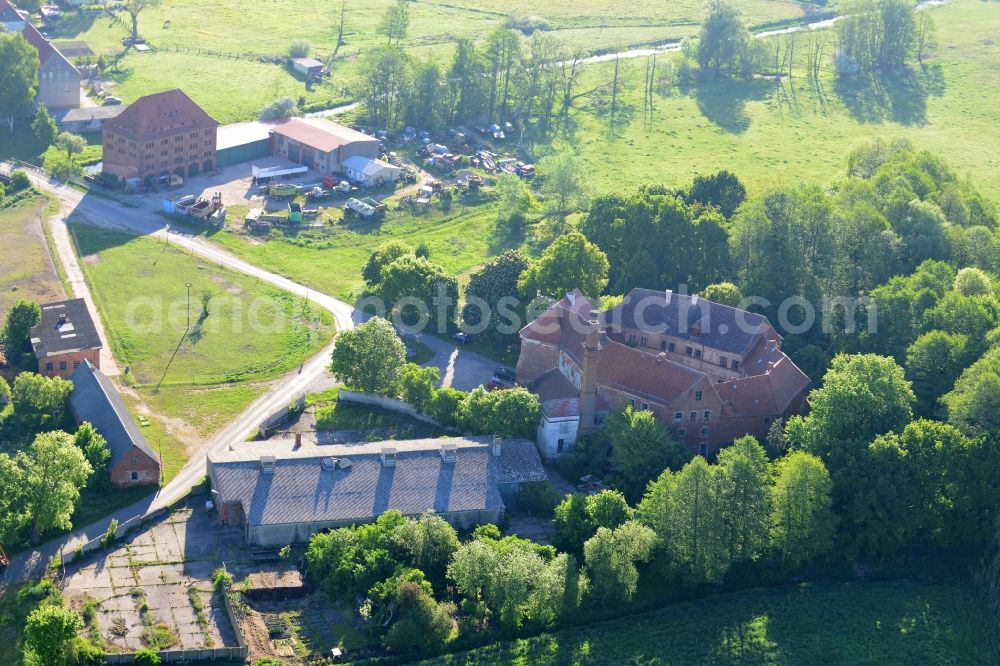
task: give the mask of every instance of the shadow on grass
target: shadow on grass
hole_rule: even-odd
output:
[[[946,86],[940,65],[933,64],[914,69],[909,68],[896,72],[886,71],[870,73],[856,78],[838,77],[833,88],[852,117],[860,122],[869,123],[894,122],[905,125],[921,125],[926,123],[927,99],[932,96],[943,96]]]
[[[702,114],[713,123],[731,133],[740,134],[748,130],[751,123],[751,118],[746,109],[747,102],[764,100],[774,89],[774,82],[762,79],[743,80],[739,78],[730,80],[712,80],[700,81],[696,86],[681,90],[693,96]]]

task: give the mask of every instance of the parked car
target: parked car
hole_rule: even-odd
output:
[[[506,367],[499,367],[493,371],[493,379],[501,382],[514,383],[516,380],[516,374],[514,370]]]
[[[470,334],[460,331],[452,336],[454,340],[464,345],[471,341],[472,337]]]
[[[122,100],[120,98],[113,96],[106,96],[103,101],[103,105],[107,106],[120,105],[122,104]]]

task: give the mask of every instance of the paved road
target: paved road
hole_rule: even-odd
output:
[[[88,195],[50,180],[40,173],[30,173],[36,186],[57,196],[61,204],[60,215],[50,221],[58,252],[65,266],[80,266],[69,242],[65,219],[72,215],[96,226],[153,236],[182,248],[204,259],[256,278],[309,300],[333,314],[339,331],[352,328],[361,318],[351,305],[253,265],[219,248],[203,238],[170,232],[157,214],[156,201],[138,201],[135,208],[126,208],[116,201]],[[23,580],[39,575],[48,561],[60,552],[71,553],[76,545],[103,535],[112,517],[123,523],[170,505],[185,495],[205,474],[205,455],[235,440],[244,440],[256,429],[261,421],[290,403],[316,382],[324,380],[331,344],[299,368],[279,380],[271,390],[251,405],[229,426],[191,452],[191,461],[156,494],[63,537],[44,544],[34,551],[22,553],[12,558],[11,566],[0,578],[0,585]],[[422,338],[436,353],[446,384],[467,390],[487,380],[495,364],[474,353],[456,350],[451,344],[429,335]]]

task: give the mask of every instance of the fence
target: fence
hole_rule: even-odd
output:
[[[389,410],[403,413],[415,419],[438,427],[442,427],[434,418],[418,411],[415,406],[402,400],[344,389],[340,389],[338,400],[378,407]]]
[[[242,624],[243,614],[233,604],[231,598],[233,593],[231,586],[226,586],[222,592],[225,610],[237,640],[237,646],[220,648],[184,649],[158,651],[161,662],[165,664],[204,661],[241,661],[246,660],[248,653],[248,645],[242,631]],[[134,663],[135,653],[105,654],[106,664],[113,665]]]
[[[260,438],[265,439],[281,429],[283,425],[291,421],[293,415],[301,413],[305,407],[305,396],[304,394],[289,406],[278,411],[261,422],[258,428],[259,430]]]

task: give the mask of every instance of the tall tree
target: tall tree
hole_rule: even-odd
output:
[[[595,530],[588,514],[588,507],[587,496],[577,493],[567,494],[561,503],[557,505],[554,511],[553,524],[556,532],[554,542],[561,550],[581,554],[584,542],[592,536]]]
[[[68,162],[74,163],[76,155],[82,152],[86,146],[86,141],[82,136],[69,132],[63,131],[56,138],[56,145],[59,149],[65,151]]]
[[[707,15],[702,25],[697,48],[697,61],[703,73],[729,77],[742,71],[743,61],[747,56],[750,40],[750,35],[742,20],[740,12],[736,5],[728,0],[710,0],[707,6]]]
[[[72,436],[60,431],[53,431],[38,435],[27,452],[18,453],[18,462],[24,471],[24,493],[27,512],[30,517],[33,542],[37,543],[44,532],[50,529],[68,529],[72,527],[71,518],[76,506],[80,489],[85,486],[93,470],[81,451],[75,444]]]
[[[399,123],[406,108],[408,96],[412,88],[412,68],[410,59],[402,49],[391,47],[384,47],[372,51],[362,58],[359,64],[359,78],[362,98],[369,121],[376,125],[394,129]],[[404,4],[406,0],[402,0],[399,4]]]
[[[906,367],[906,374],[913,384],[913,389],[917,399],[917,412],[925,416],[932,416],[936,412],[939,398],[950,390],[961,373],[971,360],[969,337],[965,335],[949,333],[941,330],[932,330],[919,337],[907,350]]]
[[[468,432],[505,437],[531,437],[536,430],[540,413],[538,396],[521,387],[495,391],[487,391],[480,386],[467,394],[456,410],[456,419],[459,427]]]
[[[561,233],[565,225],[566,217],[573,211],[584,207],[587,196],[586,173],[580,160],[568,152],[563,152],[543,158],[538,165],[538,176],[541,183],[540,189],[546,209],[559,220],[559,232]]]
[[[519,283],[519,289],[530,297],[539,294],[553,298],[559,298],[577,288],[593,297],[599,296],[607,285],[609,264],[606,255],[578,231],[570,231],[560,236],[544,251],[539,259],[531,264],[522,274]]]
[[[30,418],[37,426],[59,427],[67,413],[69,397],[73,387],[72,382],[58,377],[48,377],[24,371],[15,380],[11,399],[17,416]]]
[[[380,293],[387,307],[394,310],[399,309],[405,322],[412,324],[417,321],[423,309],[431,317],[438,315],[437,323],[445,325],[455,320],[459,300],[458,283],[455,277],[439,265],[424,258],[404,256],[390,263],[382,269]]]
[[[388,7],[379,24],[378,29],[379,33],[387,37],[387,45],[392,46],[394,40],[398,46],[407,33],[410,21],[408,0],[398,0],[393,4]]]
[[[343,330],[336,336],[330,369],[344,385],[364,391],[382,395],[391,395],[395,392],[398,373],[405,363],[405,346],[390,322],[380,317],[374,317],[370,320],[352,329]]]
[[[586,510],[588,519],[593,529],[601,528],[614,529],[631,519],[633,513],[623,494],[615,490],[605,489],[593,495],[588,496],[586,500]]]
[[[795,450],[777,462],[775,483],[772,489],[773,509],[770,536],[772,545],[783,561],[795,566],[827,552],[832,545],[836,519],[832,509],[830,477],[821,460],[813,455]]]
[[[74,435],[74,443],[84,454],[93,471],[93,478],[99,482],[107,481],[107,466],[111,456],[111,452],[104,437],[98,433],[90,423],[84,421]]]
[[[941,401],[946,409],[949,423],[972,435],[986,435],[995,439],[1000,437],[1000,347],[994,347],[981,358],[962,372],[953,389],[942,397]]]
[[[27,520],[24,491],[25,490],[24,471],[17,463],[15,459],[4,453],[0,453],[0,544],[16,542],[18,533],[25,524]]]
[[[592,591],[597,598],[603,601],[628,601],[636,593],[639,576],[637,565],[647,561],[652,554],[656,538],[655,533],[647,527],[635,521],[629,521],[612,530],[602,526],[584,545],[585,562],[590,579]]]
[[[15,121],[19,118],[29,114],[37,93],[39,60],[38,52],[20,33],[0,34],[0,62],[5,63],[0,69],[0,114],[8,123],[10,132],[13,133]]]
[[[721,513],[723,539],[729,550],[729,556],[732,561],[756,560],[766,552],[771,510],[770,488],[771,484],[770,469],[766,452],[757,440],[751,436],[744,436],[719,452],[715,476],[717,487],[717,511]]]
[[[38,663],[53,666],[66,663],[67,652],[69,645],[83,625],[81,617],[73,610],[52,604],[44,604],[35,609],[28,615],[24,628],[24,644],[26,651],[37,659]]]
[[[681,577],[692,583],[720,582],[730,566],[730,555],[724,537],[724,526],[719,508],[717,469],[709,466],[703,457],[697,456],[673,477],[665,504],[667,535],[666,546],[672,566]]]
[[[43,102],[39,102],[32,125],[32,130],[37,139],[45,146],[51,145],[56,139],[58,132],[56,122],[48,111],[46,106]]]
[[[707,176],[696,176],[686,196],[687,201],[714,206],[727,218],[731,217],[746,198],[746,190],[743,184],[737,176],[728,170],[721,170],[717,173]]]
[[[616,485],[624,490],[625,496],[634,501],[638,501],[649,482],[660,475],[665,468],[680,469],[691,457],[685,447],[672,439],[663,424],[648,410],[637,410],[628,405],[624,410],[611,413],[605,421],[604,431],[613,449],[612,464]]]
[[[528,268],[528,260],[517,250],[508,250],[499,256],[491,259],[480,269],[471,276],[465,292],[465,305],[462,316],[465,326],[477,329],[485,327],[484,335],[495,340],[499,346],[505,341],[509,340],[518,332],[516,324],[521,321],[514,308],[519,306],[517,285],[521,274]]]
[[[383,268],[397,259],[406,256],[415,256],[415,251],[413,247],[403,241],[393,240],[379,246],[371,254],[362,271],[362,276],[367,286],[371,289],[375,289],[381,284]]]
[[[131,21],[131,35],[133,40],[138,39],[138,17],[146,8],[159,5],[161,0],[125,0],[124,5],[125,11],[129,14]]]
[[[22,350],[27,347],[30,331],[35,326],[41,321],[41,309],[37,302],[26,300],[19,300],[9,310],[2,330],[0,334],[0,339],[8,350]]]

